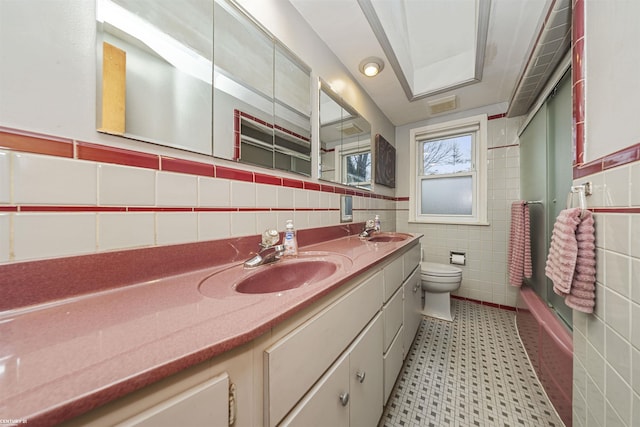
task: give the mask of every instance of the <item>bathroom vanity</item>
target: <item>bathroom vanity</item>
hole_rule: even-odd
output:
[[[116,425],[137,426],[195,424],[250,426],[307,425],[321,424],[374,426],[381,415],[420,323],[419,235],[383,232],[375,242],[352,235],[300,247],[300,257],[260,267],[253,272],[241,271],[235,281],[224,275],[237,270],[238,262],[201,269],[164,279],[81,297],[30,312],[15,314],[12,319],[15,331],[38,327],[46,316],[57,328],[71,328],[66,340],[54,335],[40,350],[24,345],[23,364],[34,369],[36,356],[44,361],[39,370],[40,380],[15,378],[18,391],[6,401],[7,407],[33,425]],[[256,275],[268,286],[265,270],[279,266],[278,283],[299,264],[318,274],[314,262],[323,267],[323,261],[339,264],[334,270],[296,288],[262,293],[241,293],[234,287]],[[57,360],[64,373],[48,372]],[[54,388],[64,391],[58,396],[49,392]],[[44,330],[36,339],[46,341]],[[40,388],[27,389],[29,385],[38,383]],[[138,311],[128,309],[136,304]]]

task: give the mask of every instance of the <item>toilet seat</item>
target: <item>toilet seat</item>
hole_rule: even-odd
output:
[[[435,263],[429,262],[421,262],[421,276],[444,277],[460,277],[463,271],[459,268],[444,264]]]

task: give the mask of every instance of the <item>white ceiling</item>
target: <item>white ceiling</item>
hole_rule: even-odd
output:
[[[451,63],[445,68],[437,68],[438,63],[447,64],[446,60],[467,50],[471,39],[476,40],[476,26],[470,32],[469,1],[478,14],[479,0],[359,0],[363,5],[372,4],[388,39],[397,42],[391,43],[396,59],[387,56],[358,0],[289,0],[320,37],[325,42],[394,125],[398,126],[427,119],[434,116],[429,110],[429,102],[454,95],[458,98],[456,112],[489,106],[494,113],[506,113],[528,63],[549,12],[557,0],[490,0],[488,26],[483,65],[480,73],[481,80],[456,89],[446,90],[450,83],[444,77],[455,74]],[[392,62],[401,63],[402,71],[410,82],[416,83],[419,79],[412,79],[427,67],[437,72],[424,82],[422,88],[414,84],[412,91],[415,98],[423,92],[441,89],[439,93],[410,101]],[[359,72],[360,61],[369,56],[380,57],[385,63],[385,69],[375,78],[366,77]],[[439,83],[433,88],[433,80]]]

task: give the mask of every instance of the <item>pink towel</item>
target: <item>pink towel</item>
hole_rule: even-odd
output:
[[[508,261],[509,269],[509,283],[514,286],[521,286],[525,277],[529,278],[532,277],[531,244],[530,246],[530,222],[528,206],[524,201],[513,202],[511,209],[511,221],[509,243]]]
[[[561,211],[554,225],[551,243],[545,269],[545,275],[552,280],[554,292],[565,297],[565,304],[574,309],[587,313],[592,313],[595,305],[595,235],[594,220],[591,212],[585,211],[582,217],[580,208],[572,208]]]

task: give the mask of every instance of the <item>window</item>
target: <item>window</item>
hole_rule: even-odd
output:
[[[345,144],[336,150],[337,159],[341,165],[339,173],[341,177],[340,182],[346,185],[367,189],[371,189],[371,153],[370,146],[363,147],[361,144]]]
[[[486,116],[482,115],[460,120],[413,129],[410,133],[411,152],[415,154],[415,161],[411,162],[411,181],[410,214],[409,221],[415,222],[465,224],[487,224],[486,181]]]

